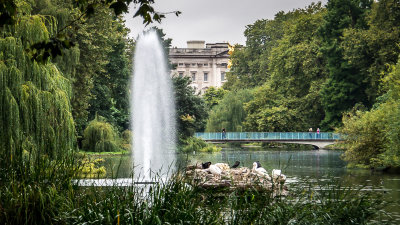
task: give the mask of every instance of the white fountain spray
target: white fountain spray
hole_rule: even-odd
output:
[[[163,177],[175,161],[175,141],[176,137],[175,130],[175,106],[171,79],[167,70],[165,55],[159,39],[155,31],[149,31],[142,35],[137,42],[134,59],[134,76],[131,82],[131,86],[133,90],[130,101],[131,106],[133,133],[133,144],[134,170],[135,178],[140,178],[145,180],[149,180],[153,177],[152,174],[157,173]]]

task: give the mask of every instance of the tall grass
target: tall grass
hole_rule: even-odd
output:
[[[338,185],[327,184],[316,187],[312,186],[304,187],[292,187],[289,196],[275,196],[269,191],[259,191],[255,189],[229,191],[205,190],[197,186],[192,186],[187,184],[184,177],[177,173],[167,180],[155,178],[156,183],[152,185],[122,187],[117,185],[108,187],[80,187],[70,180],[78,175],[79,169],[78,163],[74,157],[56,161],[42,158],[41,163],[34,166],[25,164],[17,170],[12,168],[7,170],[7,175],[1,174],[0,201],[0,221],[4,224],[362,224],[373,223],[384,204],[371,192],[362,192]]]

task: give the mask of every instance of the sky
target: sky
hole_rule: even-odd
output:
[[[125,15],[126,25],[131,31],[130,37],[136,38],[138,34],[152,26],[156,26],[163,29],[166,34],[166,38],[172,38],[172,47],[185,48],[187,40],[203,40],[207,43],[228,42],[231,44],[240,44],[245,45],[246,40],[244,33],[246,26],[252,24],[259,19],[273,19],[275,14],[281,11],[288,11],[298,8],[304,8],[313,2],[317,2],[314,0],[156,0],[153,6],[157,12],[165,13],[175,11],[183,12],[178,17],[173,14],[169,14],[162,20],[161,24],[155,23],[145,28],[140,17],[133,18],[133,15],[136,11],[133,4],[130,5],[129,13]],[[326,4],[327,0],[322,0],[322,4]]]

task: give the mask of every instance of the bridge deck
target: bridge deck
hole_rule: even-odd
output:
[[[215,143],[234,142],[271,142],[288,143],[309,144],[313,145],[319,148],[323,148],[328,145],[333,143],[338,140],[342,140],[339,134],[325,132],[321,133],[309,132],[228,132],[226,133],[216,132],[213,133],[196,133],[195,136],[202,139],[207,142]]]
[[[195,136],[202,139],[206,141],[244,141],[248,142],[267,141],[306,141],[308,142],[313,141],[318,142],[325,141],[329,141],[329,142],[341,139],[339,134],[332,133],[328,132],[322,132],[318,134],[314,132],[229,132],[225,133],[217,132],[211,132],[209,133],[196,133]]]

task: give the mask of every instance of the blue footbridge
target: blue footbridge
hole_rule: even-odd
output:
[[[224,133],[218,132],[211,132],[207,133],[195,133],[195,136],[202,139],[207,142],[214,143],[240,142],[244,143],[259,142],[273,142],[284,143],[307,144],[312,145],[318,148],[323,148],[328,145],[333,144],[336,142],[341,140],[340,134],[327,132],[316,133],[314,132],[228,132]]]

